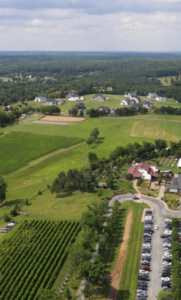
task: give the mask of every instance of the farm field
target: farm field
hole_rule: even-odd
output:
[[[48,125],[32,125],[30,126],[16,125],[12,127],[1,128],[0,132],[9,132],[13,129],[15,131],[19,131],[43,134],[47,134],[47,139],[52,135],[76,136],[87,139],[92,129],[96,127],[99,129],[100,137],[96,143],[90,146],[84,144],[80,147],[75,148],[71,150],[63,152],[48,158],[44,161],[40,162],[28,169],[21,171],[17,171],[15,175],[11,174],[5,177],[8,185],[7,201],[13,201],[18,198],[30,198],[36,195],[38,191],[46,189],[47,184],[51,184],[59,172],[63,170],[66,171],[71,168],[80,168],[88,163],[88,152],[95,152],[100,157],[104,156],[106,157],[118,146],[136,142],[150,141],[154,141],[154,138],[142,137],[134,137],[130,136],[131,131],[134,121],[129,119],[125,120],[115,119],[99,119],[89,119],[82,123],[75,123],[62,126]],[[154,127],[162,128],[168,133],[181,138],[181,123],[171,123],[158,121],[154,121]],[[145,127],[146,125],[152,126],[152,122],[144,120]],[[4,137],[1,135],[0,139]]]
[[[12,81],[12,78],[4,76],[2,76],[1,78],[0,76],[0,80],[4,81],[2,82]]]
[[[48,289],[52,288],[68,255],[70,246],[74,241],[80,229],[80,224],[77,222],[72,222],[62,221],[54,222],[46,220],[45,221],[33,220],[31,221],[24,221],[19,227],[15,235],[2,244],[1,251],[1,258],[0,299],[7,300],[15,299],[18,300],[31,300],[39,298],[40,288]],[[11,258],[11,263],[9,259],[9,258]]]
[[[176,77],[174,76],[168,76],[164,77],[157,77],[158,81],[159,79],[160,81],[161,82],[163,86],[170,86],[171,84],[171,79],[174,79],[174,81]],[[181,76],[180,74],[179,79],[180,81]]]
[[[154,125],[155,123],[143,121],[135,121],[132,128],[131,133],[130,135],[136,137],[148,137],[156,139],[159,139],[160,137],[165,140],[178,142],[179,140],[179,138],[175,135],[168,132],[161,127],[162,126],[158,127]]]
[[[29,133],[27,134],[23,132],[13,132],[3,135],[0,139],[0,158],[1,162],[0,167],[0,175],[7,174],[21,167],[31,160],[58,149],[61,148],[66,148],[82,141],[81,139],[74,137],[70,138],[66,137],[61,137],[53,136],[49,137],[46,135],[35,134]]]

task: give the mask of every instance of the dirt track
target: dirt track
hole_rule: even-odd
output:
[[[114,270],[111,273],[109,277],[110,282],[111,280],[111,285],[109,295],[107,299],[111,300],[115,300],[119,289],[119,284],[121,276],[122,269],[124,261],[126,254],[127,249],[129,240],[131,227],[132,221],[133,211],[130,211],[127,216],[123,238],[123,243],[122,241],[121,245],[118,258],[117,263]]]
[[[46,121],[61,122],[78,122],[86,120],[84,119],[86,118],[76,117],[72,117],[56,116],[46,116],[42,118],[41,121]]]

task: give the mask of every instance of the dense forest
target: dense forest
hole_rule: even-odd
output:
[[[130,91],[136,91],[140,95],[146,95],[150,92],[156,92],[160,95],[166,96],[181,102],[181,81],[179,76],[181,73],[181,54],[117,53],[100,53],[50,52],[34,52],[30,53],[22,52],[2,52],[0,55],[0,77],[10,77],[12,81],[3,82],[0,78],[0,104],[6,105],[15,102],[20,101],[33,100],[36,95],[41,94],[51,97],[64,97],[68,91],[74,90],[78,91],[80,95],[99,92],[101,88],[102,90],[109,86],[113,87],[113,94],[123,94]],[[163,86],[158,78],[164,76],[176,76],[171,81],[171,86]]]

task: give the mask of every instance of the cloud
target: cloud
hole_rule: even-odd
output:
[[[109,50],[120,50],[145,51],[154,50],[158,51],[181,50],[179,39],[181,28],[181,0],[154,0],[150,1],[142,0],[111,0],[93,0],[89,1],[81,0],[38,0],[25,1],[21,0],[0,0],[0,37],[1,39],[0,50],[80,50],[84,51]]]

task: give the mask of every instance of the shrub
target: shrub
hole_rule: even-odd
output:
[[[133,179],[133,175],[131,173],[127,173],[129,174],[126,174],[126,178],[127,180],[132,181]]]
[[[7,222],[11,221],[11,219],[9,215],[5,214],[4,217],[4,221]]]
[[[18,213],[15,207],[14,209],[10,211],[10,214],[15,217],[16,215],[17,217]]]

